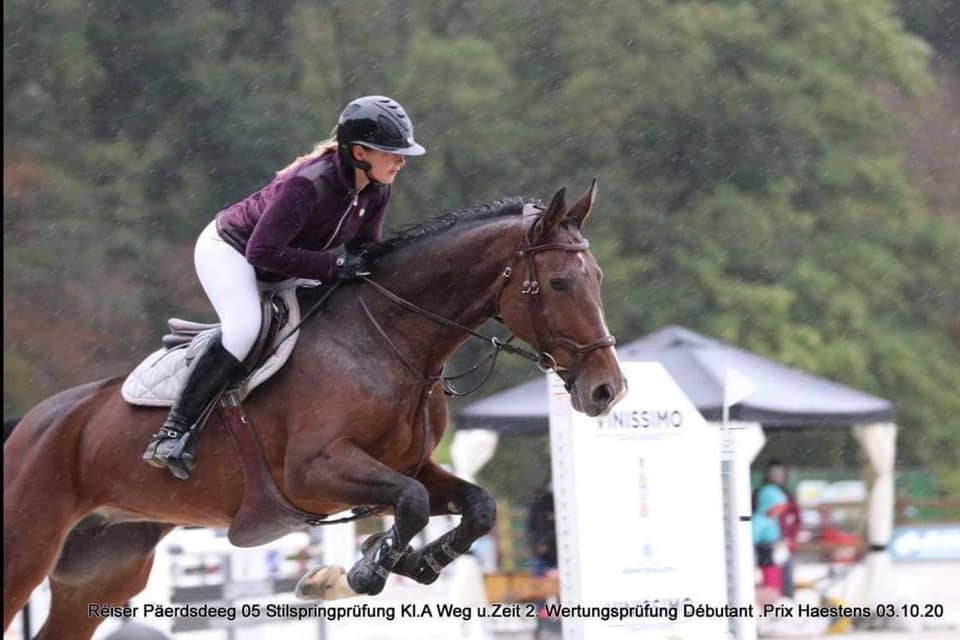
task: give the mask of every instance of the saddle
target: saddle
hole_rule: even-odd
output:
[[[220,334],[220,324],[207,324],[172,317],[168,322],[169,332],[161,340],[163,348],[152,353],[131,372],[123,384],[121,392],[124,399],[134,405],[155,407],[172,406],[187,377],[191,363],[206,347],[207,342]],[[276,373],[288,360],[295,346],[299,331],[285,338],[299,324],[301,316],[295,288],[315,283],[315,281],[288,280],[277,284],[261,283],[262,301],[262,317],[260,334],[251,352],[244,362],[245,376],[238,389],[241,400]]]
[[[318,286],[315,281],[289,280],[274,284],[261,283],[263,315],[260,334],[250,355],[244,361],[245,377],[237,386],[226,391],[216,407],[223,422],[239,451],[245,484],[240,508],[233,518],[228,537],[232,544],[242,547],[256,546],[267,543],[291,532],[322,524],[330,516],[302,511],[289,502],[279,489],[271,473],[257,434],[241,403],[252,390],[267,380],[285,364],[294,348],[300,331],[293,331],[300,323],[301,315],[296,293],[297,286]],[[167,320],[170,332],[162,338],[163,348],[151,354],[128,376],[121,389],[124,400],[136,405],[157,407],[172,406],[185,380],[192,361],[221,330],[219,324],[208,324],[173,318]]]

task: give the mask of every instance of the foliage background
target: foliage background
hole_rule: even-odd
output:
[[[547,198],[561,185],[577,193],[598,176],[601,199],[588,231],[605,274],[605,299],[610,327],[623,343],[668,324],[681,325],[895,401],[898,411],[900,464],[937,469],[946,484],[960,491],[960,179],[960,3],[955,0],[849,2],[842,0],[629,0],[548,2],[225,0],[8,0],[4,4],[4,416],[18,415],[48,394],[94,378],[125,373],[155,345],[168,315],[212,318],[192,269],[192,240],[216,211],[264,185],[276,171],[327,134],[347,100],[366,93],[391,94],[405,104],[430,155],[407,164],[390,214],[394,229],[461,206],[516,193]],[[818,438],[795,450],[809,464],[836,462],[827,441]],[[492,392],[533,375],[522,365],[506,365],[486,391]]]

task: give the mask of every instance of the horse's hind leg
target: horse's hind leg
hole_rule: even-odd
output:
[[[33,590],[50,572],[59,554],[61,544],[71,527],[82,515],[72,497],[71,489],[62,482],[52,482],[45,478],[36,480],[5,470],[3,516],[4,578],[3,588],[4,630],[8,628],[14,617],[29,599]],[[12,467],[8,454],[5,444],[5,462],[7,467]],[[60,479],[70,474],[63,473],[56,477]]]
[[[50,581],[52,598],[49,616],[38,636],[38,640],[65,638],[87,639],[91,637],[103,619],[90,613],[90,605],[111,605],[122,606],[145,587],[152,565],[156,543],[174,527],[166,523],[143,522],[111,524],[100,516],[92,515],[83,520],[70,532]]]
[[[436,580],[441,570],[461,554],[469,550],[474,541],[492,530],[496,516],[496,504],[490,493],[484,489],[455,476],[431,461],[421,471],[417,478],[426,488],[430,496],[431,515],[463,514],[459,525],[417,551],[405,553],[392,571],[425,584],[430,584]]]

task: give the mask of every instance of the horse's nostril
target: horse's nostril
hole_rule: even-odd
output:
[[[614,396],[612,387],[607,384],[602,384],[595,388],[592,394],[592,399],[594,403],[605,405],[609,403]]]

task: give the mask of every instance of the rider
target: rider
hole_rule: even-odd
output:
[[[196,360],[183,389],[160,430],[153,436],[142,458],[154,467],[166,467],[177,477],[185,480],[196,466],[196,435],[203,410],[230,384],[236,382],[243,369],[242,363],[252,349],[260,331],[261,305],[257,282],[300,278],[317,279],[324,282],[353,279],[370,274],[361,248],[381,240],[383,222],[391,192],[391,185],[408,157],[426,153],[414,140],[412,124],[401,104],[385,96],[365,96],[350,102],[342,112],[332,138],[318,144],[312,152],[295,160],[262,189],[219,213],[197,239],[194,258],[199,279],[222,324],[221,333]],[[327,251],[344,244],[348,253],[339,258]]]

